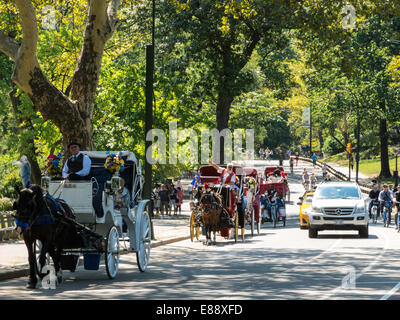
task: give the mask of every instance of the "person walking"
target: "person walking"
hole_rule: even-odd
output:
[[[311,158],[313,163],[313,167],[315,168],[317,160],[317,155],[314,153],[313,153]]]
[[[178,214],[181,215],[181,209],[182,211],[181,207],[183,203],[184,196],[184,192],[183,192],[182,188],[178,187],[177,190],[177,201],[176,205]]]
[[[296,166],[298,166],[299,157],[299,153],[297,151],[295,154]]]
[[[159,195],[161,203],[161,219],[165,218],[164,217],[164,213],[166,210],[166,214],[169,219],[169,205],[170,197],[169,192],[166,185],[164,183],[161,187],[161,190],[159,191]]]

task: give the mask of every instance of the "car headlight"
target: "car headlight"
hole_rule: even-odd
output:
[[[362,204],[358,205],[357,205],[355,209],[355,213],[365,213],[366,209],[365,211],[365,206]]]
[[[323,207],[313,206],[312,205],[311,210],[315,213],[323,213],[322,208]]]

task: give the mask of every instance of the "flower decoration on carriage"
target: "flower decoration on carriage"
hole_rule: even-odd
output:
[[[117,153],[112,153],[108,151],[106,153],[107,155],[104,166],[110,173],[123,172],[124,170],[124,161],[122,158],[122,154],[121,152]]]
[[[46,160],[46,162],[45,171],[48,172],[51,177],[60,176],[62,172],[63,166],[63,161],[62,163],[63,157],[61,153],[57,153],[56,155],[53,154],[48,156]]]
[[[248,177],[246,183],[247,181],[248,186],[251,188],[255,188],[256,184],[256,180],[252,177]]]

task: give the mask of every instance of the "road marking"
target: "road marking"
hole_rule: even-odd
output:
[[[383,249],[379,255],[365,268],[359,273],[356,274],[355,281],[367,272],[371,270],[374,265],[380,260],[387,249],[388,248],[389,240],[385,233],[379,232],[377,233],[382,234],[385,239],[385,243]],[[342,285],[341,285],[332,290],[327,294],[321,297],[320,296],[320,300],[325,300],[334,294],[338,291],[342,289],[343,291],[343,289]],[[397,288],[396,291],[398,290]]]
[[[380,300],[386,300],[388,299],[400,289],[400,281],[396,286],[391,289],[387,294],[380,298]]]

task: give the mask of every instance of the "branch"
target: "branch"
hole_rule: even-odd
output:
[[[107,19],[108,25],[110,29],[108,35],[107,33],[107,37],[111,37],[114,32],[118,27],[120,24],[120,22],[118,18],[118,11],[120,4],[120,0],[111,0],[108,6],[107,11]]]
[[[10,37],[6,35],[0,30],[0,50],[10,58],[15,61],[20,45],[13,39]]]
[[[35,68],[40,69],[36,56],[38,33],[35,10],[30,0],[15,0],[19,13],[23,34],[23,40],[21,45],[15,58],[15,68],[12,76],[12,80],[29,95],[33,92],[32,91],[29,82],[32,74]]]

